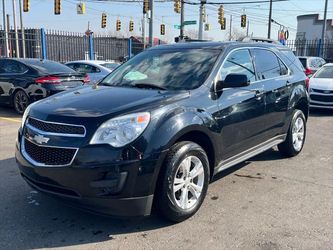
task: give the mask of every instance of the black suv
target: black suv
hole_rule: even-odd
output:
[[[294,156],[301,151],[304,143],[309,106],[309,98],[306,88],[306,78],[299,61],[287,47],[263,43],[220,43],[202,42],[160,46],[144,51],[119,67],[96,86],[86,86],[52,96],[29,106],[24,114],[16,146],[16,157],[22,176],[32,187],[92,211],[118,216],[129,216],[150,215],[153,202],[163,215],[174,221],[182,221],[196,213],[205,198],[209,182],[217,173],[277,145],[283,155]]]

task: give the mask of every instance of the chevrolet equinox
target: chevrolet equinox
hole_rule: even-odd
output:
[[[183,221],[197,212],[206,196],[208,185],[214,175],[224,170],[275,146],[285,156],[295,156],[303,149],[306,133],[306,125],[309,109],[309,98],[306,86],[306,77],[299,61],[287,47],[265,43],[239,43],[197,42],[158,46],[140,53],[122,65],[94,86],[84,86],[58,94],[31,104],[24,113],[16,147],[16,157],[21,175],[28,184],[39,191],[61,198],[69,203],[91,211],[117,216],[136,216],[149,215],[154,204],[161,214],[173,221]]]

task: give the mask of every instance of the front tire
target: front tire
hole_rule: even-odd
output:
[[[13,103],[15,111],[19,114],[23,114],[25,110],[28,106],[30,103],[30,101],[28,95],[22,90],[17,90],[19,91],[15,92],[13,99]]]
[[[209,164],[207,156],[205,152],[198,144],[187,141],[176,143],[173,147],[172,147],[165,161],[165,174],[161,177],[162,184],[158,195],[159,203],[158,201],[159,209],[163,216],[174,222],[180,222],[190,217],[196,213],[202,204],[207,192],[209,180]]]
[[[282,143],[277,146],[279,150],[282,155],[288,157],[292,157],[298,155],[302,150],[304,145],[306,134],[306,119],[303,112],[300,110],[295,110],[293,114],[293,116],[288,132],[286,140]]]

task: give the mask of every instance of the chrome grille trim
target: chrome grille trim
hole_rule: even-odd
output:
[[[70,137],[85,137],[86,135],[86,130],[85,126],[81,125],[70,124],[64,123],[53,122],[45,121],[32,117],[31,118],[44,123],[60,125],[65,126],[79,127],[83,128],[84,132],[84,134],[73,134],[65,133],[49,132],[41,130],[29,124],[29,120],[30,118],[29,116],[25,125],[26,126],[30,129],[40,134],[45,135],[57,136]]]
[[[72,165],[73,162],[78,152],[79,148],[67,147],[60,147],[41,145],[37,144],[24,136],[22,136],[21,145],[21,150],[22,154],[27,161],[35,166],[42,167],[66,167]],[[49,165],[42,163],[36,161],[29,156],[25,149],[25,144],[24,140],[28,140],[29,142],[34,144],[39,147],[55,148],[66,149],[74,149],[76,150],[70,163],[63,165]]]

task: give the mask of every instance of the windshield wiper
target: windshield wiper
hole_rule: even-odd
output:
[[[166,90],[168,89],[161,86],[149,83],[137,83],[131,86],[135,87],[142,88],[157,89],[162,90]]]

